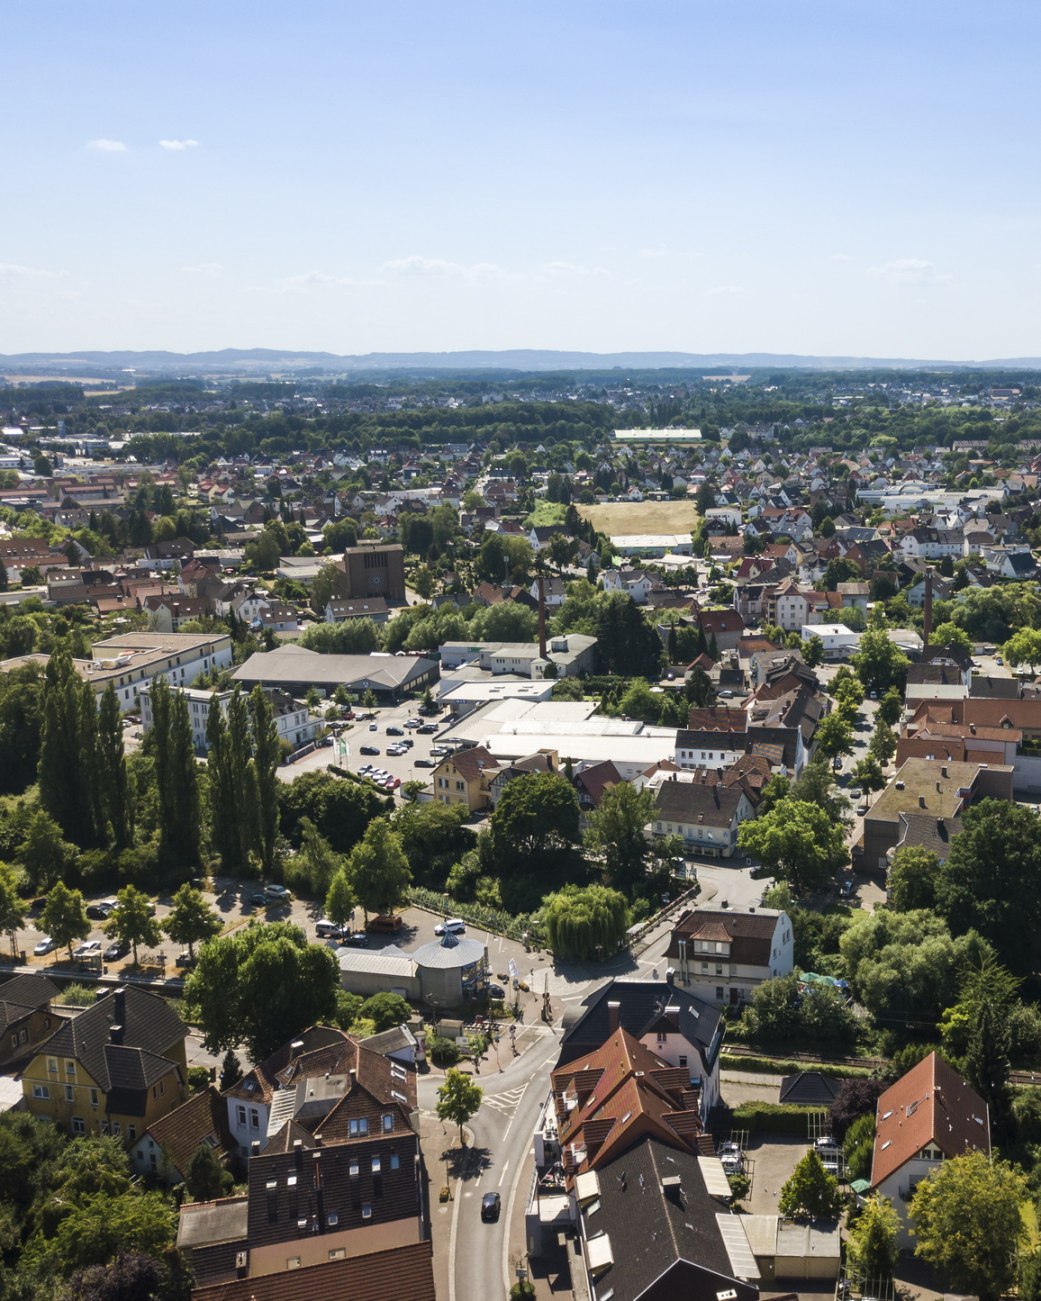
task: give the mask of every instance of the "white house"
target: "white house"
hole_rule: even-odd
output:
[[[681,917],[673,931],[666,957],[675,968],[677,983],[700,998],[718,1005],[738,1006],[750,1000],[753,993],[764,981],[790,974],[794,966],[794,944],[792,923],[786,912],[765,908],[744,910],[692,910]]]

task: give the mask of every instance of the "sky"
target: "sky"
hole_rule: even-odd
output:
[[[6,0],[3,19],[4,95],[0,142],[6,180],[0,214],[0,352],[264,347],[351,353],[519,348],[760,352],[974,360],[1041,355],[1041,170],[1038,166],[1041,5],[999,0],[767,0],[297,0],[162,0]]]

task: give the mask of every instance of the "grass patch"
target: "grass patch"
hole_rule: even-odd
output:
[[[523,525],[527,528],[534,527],[546,527],[556,524],[563,524],[567,508],[564,504],[541,499],[536,504],[535,508],[526,518]]]

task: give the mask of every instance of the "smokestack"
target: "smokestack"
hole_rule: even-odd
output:
[[[126,992],[125,987],[119,987],[113,991],[114,1001],[114,1020],[125,1025],[126,1015]]]
[[[114,1023],[110,1027],[110,1040],[113,1045],[123,1045],[124,1031],[122,1024]]]
[[[922,657],[924,663],[926,659],[932,630],[932,567],[927,567],[925,575],[925,584],[923,604],[923,646]]]
[[[609,1021],[609,1031],[612,1035],[619,1029],[620,1019],[620,1002],[616,1001],[609,1001],[607,1006]]]
[[[537,576],[538,590],[538,628],[540,657],[545,660],[547,656],[545,609],[545,598],[544,575],[540,568]]]

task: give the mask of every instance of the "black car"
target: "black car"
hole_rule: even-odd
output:
[[[130,944],[123,940],[113,940],[103,952],[103,957],[105,961],[115,961],[120,959],[126,955],[130,950]]]
[[[106,920],[110,914],[110,910],[106,905],[99,903],[92,903],[86,906],[86,915],[89,919],[96,920]]]
[[[481,1218],[483,1222],[493,1223],[498,1221],[501,1207],[501,1198],[499,1192],[490,1192],[483,1195],[481,1206]]]
[[[357,932],[344,932],[341,936],[341,943],[346,946],[357,947],[368,947],[368,940],[366,932],[362,931]]]
[[[386,730],[387,735],[392,736],[404,736],[404,731],[402,728],[395,726],[388,726]]]
[[[414,762],[414,767],[427,768],[433,768],[437,765],[434,760],[427,758],[417,758]]]
[[[360,753],[364,755],[373,756],[373,755],[377,756],[381,753],[379,747],[368,745],[364,745],[360,747]]]
[[[505,991],[502,987],[495,984],[489,984],[486,988],[487,998],[495,1000],[504,1000],[506,996]]]
[[[255,907],[266,907],[269,901],[264,893],[258,891],[250,894],[248,900],[249,904]]]
[[[438,730],[438,725],[429,723],[421,725],[417,730],[416,728],[418,734],[427,735],[434,735]]]

